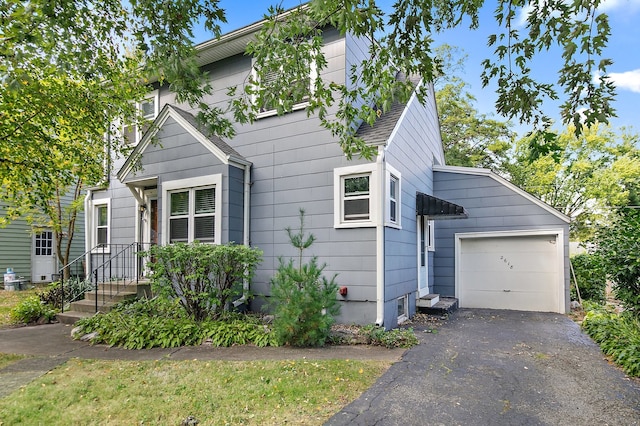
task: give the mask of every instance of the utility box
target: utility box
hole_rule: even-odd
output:
[[[12,268],[7,268],[7,272],[4,275],[4,289],[8,291],[21,290],[26,289],[26,280],[21,277],[16,278],[16,274],[14,273]]]

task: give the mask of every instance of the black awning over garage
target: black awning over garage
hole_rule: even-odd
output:
[[[468,216],[463,207],[453,203],[440,199],[436,197],[419,192],[416,193],[416,214],[421,215],[428,216],[432,219],[442,219],[467,218]]]

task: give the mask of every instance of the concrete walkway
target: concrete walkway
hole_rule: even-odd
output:
[[[557,314],[486,310],[468,310],[462,309],[433,332],[425,332],[427,328],[415,327],[422,344],[411,349],[359,398],[329,420],[328,425],[567,425],[640,425],[640,381],[627,377],[616,367],[608,363],[597,345],[581,331],[578,325],[565,316]]]

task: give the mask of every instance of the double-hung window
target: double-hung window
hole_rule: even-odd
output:
[[[370,189],[371,173],[367,174],[343,176],[342,180],[343,200],[343,221],[347,222],[352,221],[365,221],[370,220],[371,214],[371,187]]]
[[[365,164],[367,165],[354,166],[334,169],[334,226],[339,228],[364,227],[375,226],[376,213],[376,181],[375,164]]]
[[[110,233],[110,202],[109,198],[104,200],[97,200],[93,201],[92,212],[92,218],[91,247],[96,250],[98,249],[102,252],[109,250],[109,245],[111,236]]]
[[[152,122],[159,113],[159,94],[158,89],[152,92],[144,99],[140,102],[136,104],[136,107],[139,115],[138,116],[142,121],[142,123],[132,124],[125,126],[124,133],[125,143],[136,145],[140,142],[144,134],[149,128]]]
[[[254,86],[254,92],[252,96],[252,102],[258,106],[258,118],[269,116],[284,112],[285,107],[295,110],[302,109],[308,104],[313,87],[314,79],[318,76],[316,66],[313,61],[308,64],[308,72],[299,78],[293,78],[286,81],[282,81],[286,78],[281,68],[272,69],[262,73],[261,77],[258,76],[258,72],[254,65],[252,72],[252,79]],[[282,90],[276,91],[275,87],[285,88]]]
[[[221,195],[221,175],[213,175],[163,183],[163,206],[164,216],[163,239],[164,243],[191,242],[196,241],[219,244],[221,229],[221,213],[220,209]]]
[[[203,188],[192,188],[185,190],[181,190],[170,192],[169,239],[169,243],[182,242],[191,242],[195,240],[208,243],[214,243],[216,239],[215,217],[216,213],[216,187],[205,187]]]
[[[400,228],[401,224],[401,174],[391,166],[387,164],[386,179],[386,202],[385,223],[387,226]]]

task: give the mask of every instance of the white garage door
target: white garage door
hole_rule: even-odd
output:
[[[456,240],[457,248],[457,295],[460,307],[475,308],[484,308],[550,312],[564,312],[564,302],[563,297],[564,285],[562,261],[563,249],[557,235],[518,235],[483,237],[467,234],[467,237],[457,236]]]

